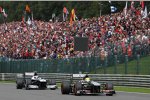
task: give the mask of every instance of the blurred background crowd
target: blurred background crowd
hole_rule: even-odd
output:
[[[16,59],[45,59],[66,58],[81,57],[88,56],[86,57],[93,56],[100,56],[103,58],[110,55],[115,55],[119,54],[131,56],[143,53],[142,50],[143,48],[149,55],[150,51],[150,13],[144,18],[139,7],[135,9],[131,9],[127,10],[126,14],[123,12],[113,13],[108,15],[104,15],[99,17],[87,18],[82,18],[73,22],[71,26],[69,21],[55,21],[55,22],[51,20],[47,22],[39,20],[28,20],[27,23],[17,21],[8,23],[4,23],[0,25],[0,56],[5,57]],[[88,46],[89,50],[84,52],[82,51],[74,51],[74,37],[88,37]]]

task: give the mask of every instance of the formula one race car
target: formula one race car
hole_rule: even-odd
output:
[[[92,94],[98,94],[96,95],[100,94],[104,94],[109,96],[113,96],[111,95],[115,94],[115,89],[114,91],[113,84],[111,83],[100,83],[93,81],[92,81],[88,79],[84,79],[74,82],[73,81],[73,80],[70,81],[72,82],[68,81],[63,81],[61,85],[61,93],[64,94],[71,94],[69,93],[76,95]],[[73,74],[73,75],[72,79],[74,78],[75,77],[84,77],[87,75],[85,74]]]
[[[36,79],[33,79],[33,78],[35,74],[34,72],[26,72],[22,74],[17,74],[16,81],[16,88],[19,89],[25,88],[26,90],[33,89],[48,89],[55,90],[57,88],[56,81],[54,80],[47,80],[40,77],[36,76]]]

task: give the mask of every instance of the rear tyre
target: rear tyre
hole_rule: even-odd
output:
[[[106,83],[106,90],[113,90],[114,88],[113,89],[113,84],[111,83]],[[107,92],[106,96],[113,96],[114,93],[112,92],[108,93]]]
[[[61,84],[61,93],[64,94],[69,94],[71,89],[70,86],[70,82],[66,81],[63,81]]]
[[[16,89],[22,89],[23,87],[23,80],[19,79],[16,81]]]
[[[22,88],[18,83],[16,86],[16,89],[22,89]]]
[[[29,85],[27,83],[25,86],[26,91],[27,90],[29,90]]]
[[[106,90],[113,90],[114,88],[113,89],[113,84],[111,83],[106,83]]]

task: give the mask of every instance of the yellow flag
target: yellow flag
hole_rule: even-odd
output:
[[[75,10],[73,8],[71,12],[73,20],[75,21]]]

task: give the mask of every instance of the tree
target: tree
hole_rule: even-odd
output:
[[[29,4],[31,9],[32,10],[34,15],[34,19],[46,21],[50,21],[48,20],[51,19],[52,12],[56,14],[56,16],[62,17],[62,11],[64,6],[66,6],[70,14],[71,9],[75,8],[74,9],[76,10],[76,14],[78,17],[85,18],[98,17],[100,14],[100,8],[99,1],[79,1],[81,2],[75,1],[40,1],[6,1],[0,1],[0,6],[4,7],[8,14],[7,22],[16,21],[21,21],[22,15],[25,8],[26,4]],[[101,7],[101,15],[110,14],[110,3],[107,1],[101,1],[102,6]],[[111,2],[118,10],[116,11],[123,11],[123,9],[125,6],[125,1],[113,1]],[[149,1],[145,1],[145,5],[147,6],[149,12],[150,8],[150,3]],[[141,4],[140,3],[139,1],[135,1],[135,7],[137,7]],[[128,8],[130,5],[130,1],[129,0],[129,4]]]

